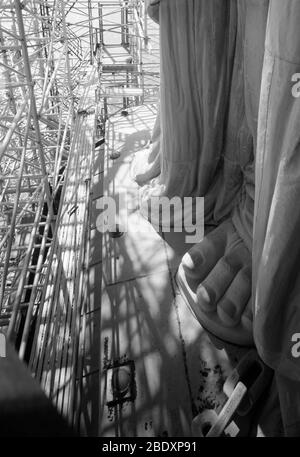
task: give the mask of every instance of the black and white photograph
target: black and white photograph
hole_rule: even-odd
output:
[[[300,438],[300,0],[0,0],[0,438],[66,438],[71,444],[92,443],[99,454],[146,455],[150,453],[200,455],[221,437],[227,448],[257,438]]]

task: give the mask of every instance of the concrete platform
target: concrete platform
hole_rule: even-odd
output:
[[[86,380],[95,383],[98,375],[99,389],[93,388],[94,398],[89,398],[86,403],[87,419],[82,421],[87,433],[97,434],[101,436],[191,436],[191,423],[194,416],[205,408],[220,408],[226,399],[222,391],[222,383],[232,367],[224,350],[218,350],[213,346],[205,332],[190,314],[177,290],[173,277],[182,255],[191,245],[184,244],[184,234],[159,234],[138,212],[138,187],[130,178],[129,171],[134,152],[142,148],[150,138],[157,110],[152,105],[133,108],[127,117],[115,116],[107,122],[105,150],[97,150],[94,184],[95,191],[93,205],[94,209],[92,224],[90,312],[94,319],[89,323],[98,344],[87,350],[86,363]],[[119,238],[111,238],[108,232],[101,234],[97,228],[97,222],[100,212],[97,208],[101,195],[115,198],[127,191],[128,203],[131,209],[128,219],[128,231]],[[119,366],[132,368],[132,388],[127,397],[118,399],[112,405],[111,371]],[[119,158],[114,160],[109,159],[112,151],[119,151]],[[99,405],[97,427],[95,423],[97,413],[95,404]]]

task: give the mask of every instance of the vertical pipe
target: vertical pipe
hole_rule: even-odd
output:
[[[98,5],[98,9],[99,23],[99,39],[100,43],[99,43],[101,47],[104,45],[103,25],[103,9],[101,4],[99,1]]]
[[[90,48],[90,64],[92,65],[94,61],[93,51],[94,49],[94,44],[93,39],[94,41],[93,34],[93,22],[92,9],[92,5],[91,0],[88,0],[88,12],[89,30]]]
[[[36,293],[38,289],[39,280],[42,273],[45,252],[47,240],[50,228],[51,223],[52,215],[51,211],[49,211],[44,232],[42,241],[38,260],[35,273],[34,281],[32,286],[32,290],[29,303],[28,305],[26,317],[23,331],[21,341],[19,352],[19,356],[22,360],[24,358],[29,334],[34,305],[35,301]]]
[[[0,292],[0,310],[1,310],[3,303],[4,294],[7,274],[8,270],[11,251],[13,240],[13,234],[15,230],[16,221],[17,217],[17,212],[20,196],[21,187],[22,181],[25,162],[25,157],[26,153],[28,136],[30,125],[30,116],[28,116],[25,134],[24,144],[20,164],[18,180],[16,188],[16,193],[15,197],[10,229],[9,228],[6,250],[6,254],[4,266],[2,274],[2,278]]]
[[[24,62],[24,70],[28,84],[28,88],[31,102],[31,109],[34,127],[35,129],[37,146],[39,159],[41,166],[42,172],[44,176],[44,186],[46,199],[49,209],[52,205],[52,200],[50,186],[48,178],[43,147],[42,140],[39,123],[36,103],[34,91],[34,84],[31,73],[30,63],[26,41],[26,35],[23,21],[22,8],[20,0],[14,0],[14,3],[17,20],[18,25],[22,51]]]
[[[34,222],[31,234],[30,242],[28,247],[24,261],[23,267],[18,284],[16,295],[14,300],[12,313],[10,321],[8,328],[7,335],[10,340],[13,340],[15,336],[14,333],[20,306],[21,301],[26,279],[29,264],[32,254],[32,250],[34,245],[36,232],[38,227],[41,213],[43,206],[44,193],[42,192],[40,196],[39,206],[35,216]]]

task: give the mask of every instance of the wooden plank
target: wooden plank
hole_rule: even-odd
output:
[[[143,89],[142,89],[138,87],[105,87],[103,93],[101,94],[105,97],[111,97],[109,98],[117,97],[115,98],[124,97],[128,97],[143,96]]]

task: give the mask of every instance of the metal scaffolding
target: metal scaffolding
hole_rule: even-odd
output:
[[[149,46],[145,8],[142,0],[99,1],[83,0],[2,0],[0,4],[0,266],[0,328],[15,345],[21,359],[25,359],[50,396],[56,392],[56,404],[60,403],[60,410],[73,421],[76,408],[74,374],[70,396],[67,402],[59,397],[60,379],[57,356],[51,349],[51,339],[59,336],[61,340],[76,335],[71,344],[74,349],[67,368],[72,372],[78,369],[81,334],[78,330],[81,326],[82,307],[79,303],[85,291],[85,272],[76,270],[86,259],[88,244],[85,234],[89,227],[88,202],[89,193],[86,185],[72,180],[87,177],[93,154],[92,142],[96,142],[104,128],[105,121],[109,116],[136,104],[151,103],[156,100],[159,83],[159,74],[146,54]],[[72,290],[62,315],[61,287],[70,287],[61,281],[62,270],[72,283]],[[70,212],[75,204],[80,206],[80,217],[70,219]],[[82,237],[80,243],[76,237],[68,243],[79,226]],[[59,325],[69,329],[69,334],[55,327]],[[61,348],[60,358],[67,357]]]
[[[0,258],[1,272],[0,303],[1,308],[0,325],[7,328],[8,337],[15,343],[20,330],[21,316],[28,314],[26,309],[32,309],[39,301],[47,262],[40,260],[46,258],[51,243],[57,209],[58,193],[63,181],[65,164],[68,158],[74,121],[79,98],[79,82],[86,65],[81,41],[67,23],[67,13],[68,1],[1,1],[0,6],[1,71],[2,77],[0,88],[0,189],[1,247]]]
[[[149,58],[148,20],[143,0],[134,0],[130,2],[126,1],[117,2],[113,1],[99,1],[98,8],[99,25],[95,28],[94,39],[95,58],[98,63],[100,87],[100,96],[103,101],[102,115],[104,120],[110,115],[122,110],[139,104],[156,102],[159,85],[159,74],[156,62]]]

